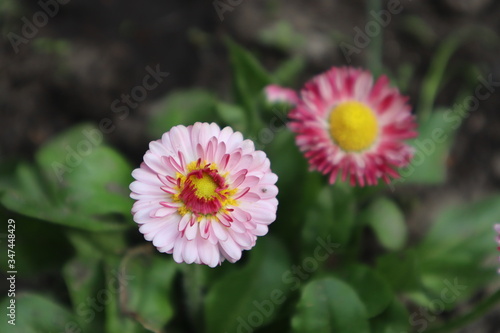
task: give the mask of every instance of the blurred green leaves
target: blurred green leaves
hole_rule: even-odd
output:
[[[403,214],[393,201],[382,197],[376,199],[370,203],[369,207],[363,212],[363,216],[367,223],[374,231],[380,243],[388,250],[399,250],[404,247],[408,234],[407,228]]]
[[[18,332],[29,333],[52,332],[62,332],[77,331],[82,328],[76,316],[59,304],[55,302],[48,297],[39,294],[29,293],[17,293],[14,305],[15,309],[13,312],[15,315],[15,326],[8,323],[9,317],[4,315],[0,323],[0,332]],[[7,297],[0,304],[1,308],[8,313],[12,312],[8,308],[12,304]]]
[[[122,306],[122,311],[130,315],[147,329],[154,332],[159,332],[172,318],[174,314],[174,307],[171,301],[172,284],[178,265],[172,261],[156,255],[142,251],[135,250],[129,253],[124,259],[121,265],[121,274],[127,278],[121,294]]]
[[[345,281],[348,281],[349,285],[354,289],[365,306],[367,318],[372,318],[383,312],[389,305],[392,301],[394,295],[389,284],[379,273],[367,266],[358,264],[354,264],[341,273]]]
[[[411,140],[410,143],[416,150],[415,155],[410,164],[400,170],[401,178],[395,181],[394,184],[402,183],[409,184],[435,184],[444,182],[447,175],[447,161],[449,150],[455,136],[455,132],[461,121],[460,117],[456,120],[452,110],[446,111],[439,111],[432,113],[426,121],[421,121],[418,129],[419,133],[418,138]]]
[[[292,320],[293,332],[302,333],[320,333],[341,332],[364,333],[369,332],[369,326],[367,318],[366,309],[354,290],[344,282],[335,278],[326,278],[310,282],[304,288],[300,299],[298,303],[296,312]]]
[[[128,197],[129,193],[128,187],[132,179],[131,174],[132,169],[128,162],[116,151],[102,143],[102,133],[96,128],[90,125],[80,125],[61,134],[40,149],[36,156],[36,165],[21,163],[17,167],[14,180],[5,187],[0,201],[7,208],[18,213],[47,221],[85,230],[100,231],[119,230],[127,227],[126,221],[130,221],[130,209],[133,201]]]
[[[272,320],[276,314],[279,307],[285,300],[290,288],[285,283],[282,278],[283,273],[287,271],[290,265],[289,257],[286,250],[280,242],[270,236],[258,240],[256,247],[250,253],[250,260],[247,265],[237,271],[231,272],[219,278],[210,289],[205,300],[206,333],[235,332],[239,328],[248,326],[253,327],[264,325]]]
[[[136,240],[124,233],[131,224],[129,189],[132,167],[119,152],[103,143],[103,134],[94,126],[85,124],[64,132],[42,147],[35,156],[35,162],[0,166],[0,202],[9,210],[22,216],[17,223],[19,240],[17,253],[21,279],[47,271],[61,273],[67,289],[54,295],[18,294],[18,306],[23,311],[19,326],[23,332],[65,331],[70,328],[113,333],[182,332],[184,328],[208,333],[270,331],[281,325],[294,332],[352,332],[397,333],[408,330],[409,315],[399,297],[430,308],[433,300],[440,299],[444,290],[456,286],[455,299],[444,305],[450,309],[485,286],[495,276],[495,269],[486,265],[495,250],[493,223],[500,220],[500,197],[494,196],[475,203],[444,209],[419,244],[408,248],[408,231],[403,212],[394,199],[379,195],[382,187],[357,189],[344,182],[328,185],[324,176],[307,171],[307,163],[295,145],[294,136],[285,126],[287,109],[271,109],[263,103],[262,88],[271,83],[290,84],[304,68],[305,62],[299,56],[286,61],[271,76],[252,54],[229,39],[227,43],[233,76],[233,99],[221,102],[210,91],[195,89],[174,91],[155,105],[148,127],[150,135],[158,138],[173,126],[204,121],[230,126],[254,140],[259,149],[265,149],[274,172],[278,174],[279,202],[278,220],[270,227],[270,235],[258,239],[256,247],[236,264],[225,263],[214,269],[175,264],[170,256],[157,254],[151,245],[133,247]],[[465,115],[451,110],[440,110],[430,113],[444,72],[440,69],[426,77],[418,138],[411,141],[417,152],[411,165],[401,171],[401,182],[412,184],[439,184],[446,179],[446,160],[455,132]],[[289,27],[279,24],[276,29],[261,37],[283,49],[288,48]],[[453,45],[438,58],[439,64],[448,59]],[[335,247],[335,253],[320,246],[320,239]],[[0,325],[1,332],[10,330],[4,320]],[[367,238],[366,227],[371,228],[375,237]],[[405,78],[410,78],[412,71],[406,70]],[[3,176],[11,171],[14,177]],[[58,297],[61,305],[51,298]]]
[[[500,196],[493,196],[477,202],[446,209],[438,216],[436,222],[421,243],[417,248],[417,253],[419,257],[423,282],[429,292],[430,297],[434,297],[440,293],[443,288],[444,281],[458,279],[466,288],[462,290],[457,300],[465,298],[474,293],[477,289],[486,284],[496,277],[496,267],[486,265],[489,260],[493,261],[495,245],[493,231],[493,224],[500,220]]]

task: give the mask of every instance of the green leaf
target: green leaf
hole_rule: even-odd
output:
[[[236,271],[227,274],[219,278],[209,291],[205,301],[205,311],[206,329],[208,333],[233,332],[244,330],[250,331],[255,328],[265,325],[271,321],[276,314],[277,310],[284,301],[290,288],[284,283],[282,276],[290,268],[290,262],[286,251],[281,244],[268,236],[258,240],[257,246],[252,250],[249,263]]]
[[[162,100],[155,104],[151,112],[151,116],[148,127],[149,134],[156,138],[160,137],[174,126],[179,125],[189,126],[197,122],[211,122],[216,119],[215,104],[215,100],[212,94],[205,90],[199,89],[192,89],[188,90],[178,90],[170,93]]]
[[[122,223],[118,223],[107,216],[92,216],[81,214],[60,202],[56,202],[56,199],[52,197],[48,188],[47,182],[34,167],[24,164],[20,164],[16,172],[15,178],[12,185],[7,188],[1,197],[0,201],[6,208],[10,210],[26,216],[67,226],[89,230],[118,230],[129,227]]]
[[[170,299],[171,295],[173,279],[177,270],[178,265],[174,262],[165,258],[140,249],[132,251],[124,258],[122,265],[122,273],[129,277],[124,289],[124,301],[121,308],[126,312],[143,325],[143,327],[154,332],[159,332],[172,318],[174,314],[174,308]]]
[[[96,214],[119,213],[126,215],[130,213],[132,201],[128,196],[130,192],[127,187],[133,180],[131,176],[132,168],[126,160],[117,152],[111,148],[100,144],[94,148],[88,156],[78,154],[81,160],[65,174],[60,178],[58,190],[62,193],[59,199],[70,209],[89,215]],[[56,141],[45,146],[38,152],[37,157],[40,164],[50,177],[53,173],[51,166],[55,163],[64,163],[64,156],[69,157],[61,148],[61,142]]]
[[[379,273],[364,265],[360,265],[356,264],[349,267],[341,274],[344,280],[349,282],[349,284],[357,293],[359,297],[366,307],[367,317],[372,318],[378,315],[388,307],[394,296],[389,284]]]
[[[370,227],[373,229],[379,241],[386,249],[393,250],[399,250],[403,248],[406,242],[408,234],[407,227],[405,223],[405,219],[403,214],[397,205],[391,200],[382,197],[373,201],[363,214],[365,219]]]
[[[420,260],[424,283],[426,287],[430,289],[431,297],[438,295],[444,287],[446,280],[451,281],[458,277],[460,283],[468,287],[461,292],[459,299],[465,298],[487,283],[495,277],[496,265],[485,265],[488,260],[496,263],[494,251],[495,246],[493,226],[495,222],[500,220],[500,196],[493,196],[483,200],[465,205],[449,207],[440,214],[435,223],[417,249]]]
[[[71,129],[61,134],[40,149],[36,155],[39,168],[23,164],[18,165],[14,181],[9,184],[0,200],[9,209],[21,214],[64,225],[89,230],[114,230],[123,229],[127,227],[123,220],[131,221],[130,209],[133,201],[129,198],[128,186],[132,180],[131,174],[132,168],[124,158],[114,150],[102,144],[103,136],[98,129],[90,125],[82,125]]]
[[[261,94],[263,88],[267,85],[271,83],[271,78],[267,71],[262,66],[256,58],[248,51],[228,38],[227,44],[234,77],[237,96],[245,100],[246,97],[251,98],[255,97]]]
[[[304,244],[309,248],[316,245],[316,239],[318,235],[331,235],[333,242],[340,244],[343,248],[349,242],[354,223],[355,203],[352,193],[351,188],[345,184],[339,182],[333,186],[329,185],[323,185],[323,188],[316,193],[315,201],[311,203],[307,209],[304,228],[302,235],[303,235]]]
[[[96,311],[89,299],[93,299],[100,303],[96,297],[101,297],[103,294],[99,288],[103,282],[103,278],[101,262],[100,258],[77,256],[65,265],[63,271],[63,276],[65,280],[74,309],[81,317],[85,326],[83,331],[94,331],[102,324],[103,318],[102,311]],[[98,308],[102,308],[102,304],[98,304]]]
[[[96,287],[99,281],[100,275],[99,276],[100,268],[100,259],[91,257],[75,257],[64,266],[63,273],[74,308],[76,309],[80,304],[85,303],[86,298],[90,295],[96,294]]]
[[[292,319],[292,324],[293,332],[302,333],[316,333],[347,332],[354,333],[369,332],[369,327],[365,307],[354,290],[349,285],[342,281],[335,278],[326,278],[320,280],[312,281],[305,286],[298,304],[296,312]]]
[[[150,330],[146,330],[142,324],[136,320],[136,314],[126,309],[128,291],[124,291],[137,277],[137,275],[129,274],[122,266],[121,257],[113,256],[108,256],[104,258],[106,263],[104,267],[106,286],[98,294],[96,298],[101,310],[104,308],[105,314],[105,332],[135,333],[143,333]],[[101,301],[99,301],[99,294],[101,294]]]
[[[390,184],[391,188],[400,183],[407,184],[415,183],[422,184],[438,184],[443,182],[446,178],[447,167],[446,162],[451,144],[454,138],[455,132],[462,119],[457,117],[452,109],[445,111],[437,111],[431,114],[428,120],[420,124],[418,129],[419,137],[409,142],[416,150],[414,157],[409,165],[399,170],[401,178],[395,180]]]
[[[4,313],[10,314],[13,310],[7,308],[13,306],[10,300],[15,300],[15,327],[7,322],[12,319],[9,315],[4,315],[0,323],[0,331],[7,333],[11,332],[15,333],[19,332],[28,333],[55,332],[78,332],[82,327],[77,318],[66,309],[52,300],[42,295],[30,293],[17,293],[15,298],[6,298],[2,301],[0,306],[4,311]]]
[[[242,108],[237,105],[222,102],[218,102],[216,106],[216,110],[221,120],[229,126],[238,131],[245,132],[247,127],[247,122],[245,112]]]
[[[419,264],[417,260],[418,256],[412,248],[402,253],[391,253],[378,257],[376,263],[376,269],[378,273],[388,281],[394,291],[398,292],[401,291],[409,291],[418,290],[421,285],[421,277],[419,269]]]
[[[404,305],[402,304],[395,298],[391,303],[385,310],[385,311],[376,317],[370,320],[371,333],[396,333],[409,332],[409,320],[410,316]]]
[[[264,88],[272,82],[271,77],[252,54],[228,38],[227,42],[233,75],[233,88],[236,102],[245,109],[248,114],[250,127],[254,133],[263,125],[258,111],[257,104]]]

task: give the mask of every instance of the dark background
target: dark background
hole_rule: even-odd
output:
[[[232,1],[240,4],[225,12],[221,21],[212,1],[177,0],[159,1],[72,0],[58,8],[58,13],[15,51],[8,37],[10,32],[22,36],[23,17],[32,23],[34,14],[42,10],[38,1],[2,1],[0,15],[3,38],[0,53],[0,159],[5,160],[17,158],[31,160],[34,152],[54,135],[76,124],[86,121],[98,124],[103,118],[111,118],[117,129],[106,136],[106,140],[124,153],[135,166],[139,164],[150,140],[145,130],[150,111],[159,99],[175,89],[201,87],[214,91],[222,98],[229,98],[231,72],[223,38],[229,36],[252,51],[271,70],[290,57],[300,55],[306,59],[306,69],[294,88],[299,88],[304,80],[333,66],[349,65],[339,47],[340,41],[353,42],[356,27],[363,27],[371,18],[366,16],[366,1],[358,0],[326,1],[262,1],[252,0]],[[437,50],[448,37],[464,27],[475,27],[490,32],[465,39],[448,64],[442,88],[437,98],[437,106],[451,107],[461,93],[473,94],[478,75],[500,82],[500,2],[492,0],[434,1],[400,0],[404,11],[393,16],[389,25],[383,29],[383,63],[391,73],[398,73],[404,63],[415,69],[405,91],[413,105],[418,101],[422,81]],[[500,186],[500,86],[490,97],[481,102],[478,109],[470,113],[460,128],[448,160],[449,171],[446,183],[438,186],[404,189],[400,191],[417,192],[421,199],[412,210],[409,221],[414,241],[424,233],[434,213],[443,205],[471,201],[497,191]],[[132,88],[142,83],[146,66],[158,66],[171,74],[124,118],[112,111],[111,104],[123,94],[129,94]],[[295,39],[283,41],[283,45],[267,41],[264,34],[281,23],[286,22],[294,31]],[[369,53],[365,49],[353,56],[351,66],[365,66]],[[487,320],[472,328],[469,332],[494,332]]]

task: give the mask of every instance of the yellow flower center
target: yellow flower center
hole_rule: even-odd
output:
[[[333,109],[330,115],[330,132],[333,139],[344,151],[361,151],[367,149],[374,143],[379,131],[377,119],[374,113],[369,107],[362,103],[354,101],[348,101],[340,104]]]
[[[199,198],[211,199],[215,195],[215,191],[218,187],[217,183],[214,180],[209,174],[203,173],[202,179],[195,176],[191,176],[191,181],[195,188],[195,195]]]
[[[178,185],[174,187],[177,192],[172,197],[174,201],[182,203],[182,206],[178,208],[179,214],[184,215],[190,213],[196,214],[200,221],[202,216],[212,216],[218,213],[226,214],[233,209],[229,206],[237,206],[238,202],[234,197],[238,189],[236,188],[230,188],[226,182],[227,173],[219,174],[216,163],[209,163],[199,160],[189,163],[187,166],[186,174],[177,173],[176,178]]]

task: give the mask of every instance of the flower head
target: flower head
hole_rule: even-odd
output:
[[[134,170],[132,174],[136,180],[130,186],[132,198],[136,200],[132,209],[134,221],[140,225],[139,231],[144,234],[145,239],[153,242],[159,251],[172,254],[176,262],[205,264],[214,267],[226,259],[231,262],[239,260],[243,250],[250,250],[255,244],[256,238],[267,233],[269,224],[275,220],[278,202],[276,198],[278,191],[276,186],[277,176],[271,172],[269,160],[264,152],[255,150],[253,142],[243,139],[242,135],[228,127],[221,130],[216,124],[197,123],[187,127],[180,125],[174,127],[159,140],[151,142],[140,168]]]
[[[390,177],[398,178],[400,174],[394,169],[408,165],[415,150],[403,141],[417,136],[416,125],[406,98],[401,95],[397,89],[389,86],[388,78],[381,76],[374,85],[372,75],[368,72],[352,68],[333,68],[326,72],[317,76],[305,84],[297,103],[289,115],[291,121],[288,126],[296,133],[296,143],[309,161],[310,168],[329,175],[329,182],[333,184],[340,173],[342,180],[349,179],[351,185],[359,184],[360,186],[377,184],[379,177],[389,183]],[[288,101],[293,101],[293,95],[288,97]]]

